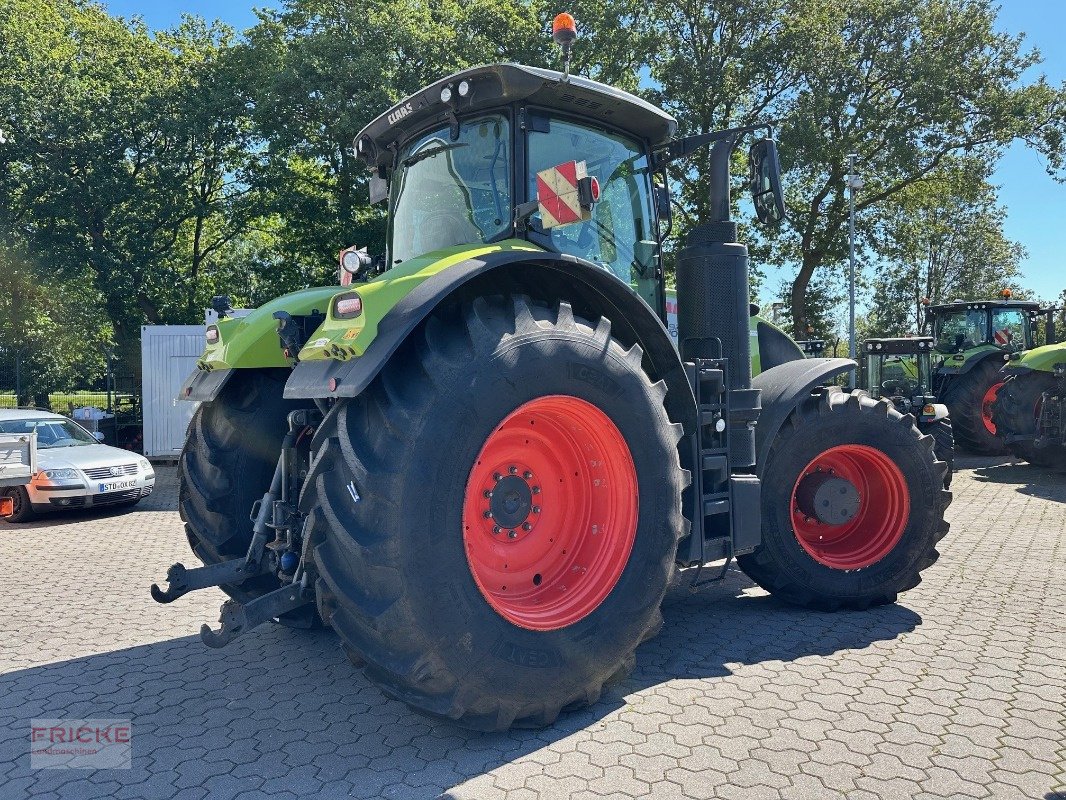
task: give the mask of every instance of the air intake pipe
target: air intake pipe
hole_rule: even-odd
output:
[[[678,336],[682,360],[728,358],[730,465],[739,468],[755,466],[754,423],[760,407],[759,390],[751,388],[750,321],[747,246],[737,242],[737,226],[729,218],[729,185],[728,162],[735,140],[716,142],[711,153],[711,201],[712,221],[694,228],[689,234],[677,262]]]

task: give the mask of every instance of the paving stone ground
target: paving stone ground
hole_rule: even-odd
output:
[[[893,605],[861,613],[821,614],[783,606],[733,570],[724,581],[695,594],[679,587],[666,600],[664,632],[639,650],[637,671],[596,705],[544,730],[479,735],[426,719],[384,696],[348,663],[331,634],[264,626],[221,651],[204,648],[196,633],[202,621],[215,622],[222,594],[205,590],[163,607],[150,600],[147,589],[176,560],[190,561],[177,516],[173,469],[161,468],[158,492],[131,513],[55,517],[24,526],[0,525],[5,560],[0,597],[0,798],[294,798],[298,797],[469,798],[653,797],[658,798],[1066,798],[1066,478],[1023,465],[969,459],[956,476],[951,533],[922,585]],[[132,770],[30,770],[29,729],[32,718],[130,718],[134,726]]]

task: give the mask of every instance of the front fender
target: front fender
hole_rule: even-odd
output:
[[[943,360],[936,370],[941,376],[959,376],[967,373],[990,357],[995,356],[1002,360],[1003,351],[991,346],[986,346],[979,349],[963,353],[943,356]]]
[[[602,314],[612,321],[612,333],[624,344],[639,344],[644,352],[644,366],[653,380],[664,380],[668,388],[666,406],[672,421],[681,422],[690,433],[695,428],[696,412],[691,387],[670,337],[658,316],[631,288],[602,267],[567,255],[542,251],[522,242],[523,247],[491,248],[456,259],[422,279],[374,320],[374,337],[361,342],[361,350],[354,345],[363,335],[355,325],[328,317],[303,352],[285,387],[286,398],[354,397],[364,391],[404,341],[440,304],[458,296],[499,293],[519,293],[543,300],[567,299],[576,314],[594,319]],[[373,305],[372,294],[365,295],[364,310]],[[359,288],[360,295],[374,283]]]
[[[771,444],[790,415],[811,393],[815,387],[826,384],[830,379],[857,370],[857,364],[849,359],[839,358],[811,358],[783,363],[762,372],[753,379],[752,388],[761,389],[762,409],[755,428],[757,463],[760,469],[766,462]]]
[[[1058,365],[1066,364],[1066,342],[1041,346],[1025,352],[1017,360],[1013,359],[1007,363],[1003,371],[1010,374],[1024,374],[1034,371],[1053,373]]]

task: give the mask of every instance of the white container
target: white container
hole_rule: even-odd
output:
[[[36,470],[36,446],[37,436],[36,432],[15,434],[0,433],[0,487],[5,487],[28,484]]]
[[[198,325],[178,326],[142,326],[142,394],[144,455],[149,458],[177,459],[183,446],[188,426],[198,403],[178,400],[178,395],[183,382],[196,368],[196,362],[204,351],[206,326]]]

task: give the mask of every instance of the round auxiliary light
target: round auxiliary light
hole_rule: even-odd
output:
[[[469,96],[471,90],[471,86],[468,80],[462,80],[458,85],[457,89],[459,96],[464,98]]]
[[[450,86],[445,86],[441,91],[440,96],[441,102],[447,103],[451,101],[453,94],[452,90]]]
[[[350,250],[343,253],[341,263],[343,268],[350,273],[356,273],[362,266],[362,261],[359,254],[356,251]]]

